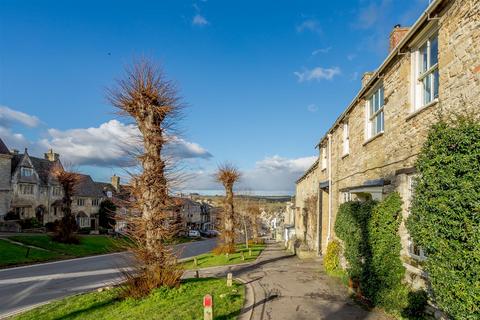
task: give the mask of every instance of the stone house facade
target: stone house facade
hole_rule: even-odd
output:
[[[59,155],[51,150],[44,154],[44,159],[29,155],[27,148],[23,154],[15,150],[11,153],[0,138],[0,221],[5,220],[7,214],[11,215],[10,219],[19,220],[31,218],[36,218],[41,225],[61,219],[63,215],[61,210],[63,193],[62,188],[54,176],[53,171],[56,166],[63,168]],[[119,187],[120,181],[118,177],[112,177],[112,184],[95,182],[89,175],[78,174],[78,182],[75,188],[72,200],[72,211],[80,228],[98,229],[98,214],[100,203],[111,196]]]
[[[371,198],[379,200],[392,191],[398,191],[403,199],[403,219],[408,218],[412,186],[412,179],[415,174],[414,164],[431,125],[443,117],[460,114],[476,117],[480,115],[480,2],[475,0],[437,0],[432,2],[411,28],[395,27],[391,34],[389,55],[375,72],[365,73],[360,91],[319,142],[319,169],[305,173],[313,181],[317,181],[316,191],[319,199],[317,209],[321,227],[319,234],[321,253],[325,253],[328,242],[335,237],[334,230],[335,217],[340,204],[350,200]],[[411,242],[403,221],[399,232],[402,240],[402,257],[411,277],[421,278],[425,275],[416,266],[418,261],[424,259],[423,252]],[[307,176],[297,182],[297,194],[308,187]]]

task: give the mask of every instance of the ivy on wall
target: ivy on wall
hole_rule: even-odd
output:
[[[433,126],[417,160],[418,177],[415,182],[415,188],[410,217],[407,222],[407,226],[414,242],[422,247],[428,256],[425,262],[425,269],[428,273],[434,299],[439,307],[455,319],[480,319],[480,123],[466,118],[460,118],[452,122],[442,121]]]
[[[403,282],[405,275],[405,270],[400,257],[401,243],[398,231],[401,221],[401,211],[402,201],[399,193],[392,193],[379,203],[373,201],[361,202],[347,202],[340,206],[335,225],[336,235],[342,240],[344,249],[344,256],[348,264],[346,271],[358,293],[368,300],[372,306],[379,306],[391,312],[407,317],[421,313],[427,301],[419,294],[410,292],[410,288]]]

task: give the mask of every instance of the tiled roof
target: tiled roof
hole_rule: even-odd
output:
[[[0,139],[0,154],[10,154],[9,150],[8,149],[4,142],[3,142],[1,138]]]
[[[98,184],[94,182],[90,175],[78,174],[79,180],[76,186],[75,187],[74,195],[76,196],[85,197],[97,197],[99,198],[104,196],[103,192],[103,188],[101,188]]]

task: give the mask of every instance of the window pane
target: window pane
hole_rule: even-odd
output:
[[[369,118],[374,112],[374,97],[373,95],[370,99],[369,106]]]
[[[433,93],[434,99],[438,98],[439,94],[439,73],[438,69],[434,71],[433,76]]]
[[[376,118],[376,123],[377,121],[376,128],[376,133],[378,133],[382,131],[381,114],[383,113],[379,113]]]
[[[380,107],[384,105],[384,89],[382,86],[379,91],[379,105]]]
[[[430,46],[430,66],[431,66],[435,65],[438,61],[438,38],[436,35],[435,37],[431,39]]]
[[[420,66],[419,71],[420,73],[424,73],[428,68],[427,51],[427,44],[426,44],[420,48],[419,51],[419,60],[420,58],[419,64]]]
[[[431,100],[431,74],[429,74],[422,80],[423,84],[423,99],[424,105],[429,103]]]
[[[370,123],[371,128],[370,133],[370,137],[374,136],[376,133],[376,122],[374,118]]]

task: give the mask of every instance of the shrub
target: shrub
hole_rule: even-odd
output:
[[[424,310],[427,304],[427,293],[423,290],[413,291],[408,293],[408,306],[402,310],[402,316],[411,319],[423,319]]]
[[[402,199],[398,193],[392,193],[374,207],[368,225],[369,244],[371,248],[371,258],[365,261],[367,271],[368,279],[364,279],[364,293],[376,306],[380,306],[390,311],[401,310],[407,306],[407,299],[408,289],[402,282],[405,275],[405,269],[400,258],[401,242],[398,232],[402,217],[401,212]]]
[[[117,209],[117,207],[111,200],[107,199],[100,203],[99,212],[98,211],[99,219],[99,226],[100,226],[106,229],[112,228],[115,224],[115,213]]]
[[[36,218],[26,218],[28,219],[23,219],[19,221],[20,226],[21,224],[22,229],[28,229],[37,228],[42,226]]]
[[[4,220],[6,221],[11,220],[19,220],[19,214],[14,212],[15,211],[10,211],[4,216]]]
[[[55,232],[59,225],[59,220],[55,220],[54,222],[49,222],[45,224],[45,226],[48,232]]]
[[[341,205],[338,212],[334,228],[337,236],[343,241],[344,247],[344,256],[348,262],[347,273],[350,278],[355,281],[360,281],[365,277],[366,271],[363,263],[371,254],[368,239],[368,230],[367,226],[373,206],[375,205],[375,201],[369,201],[365,202],[348,202]]]
[[[473,120],[460,118],[452,122],[442,121],[433,126],[416,162],[419,177],[415,182],[415,191],[407,226],[414,242],[421,246],[428,257],[425,263],[425,269],[428,273],[431,286],[436,304],[454,319],[480,319],[480,166],[480,123]]]
[[[400,257],[401,245],[398,229],[401,222],[401,198],[398,193],[392,193],[381,202],[377,203],[373,201],[361,202],[348,202],[341,205],[335,223],[335,231],[338,237],[343,240],[344,248],[344,255],[348,264],[346,271],[351,280],[354,289],[358,289],[357,294],[361,295],[374,306],[379,306],[387,310],[398,314],[408,307],[408,288],[403,282],[405,271]]]
[[[334,240],[330,242],[329,241],[327,248],[326,254],[324,260],[324,264],[325,270],[329,273],[333,273],[337,272],[341,269],[340,262],[341,246],[338,240]]]

